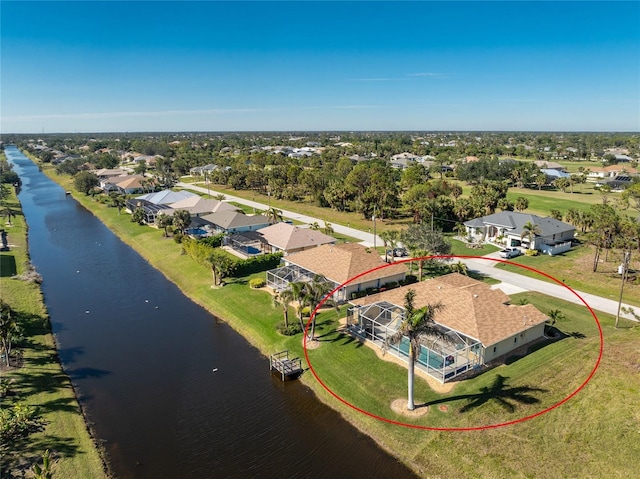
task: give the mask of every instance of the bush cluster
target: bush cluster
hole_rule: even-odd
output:
[[[250,288],[256,289],[261,288],[265,286],[266,282],[264,279],[260,278],[254,278],[249,281],[249,284]]]

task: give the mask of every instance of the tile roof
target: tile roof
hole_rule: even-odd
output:
[[[122,181],[118,182],[117,186],[124,189],[129,188],[141,188],[142,186],[139,181],[143,179],[143,177],[139,175],[131,175]]]
[[[287,256],[286,261],[302,267],[314,273],[319,274],[336,283],[341,284],[371,269],[387,265],[383,259],[378,255],[376,251],[355,243],[345,243],[334,245],[324,245]],[[407,272],[407,267],[403,264],[393,264],[367,274],[355,280],[354,284],[385,278]]]
[[[197,195],[185,198],[169,205],[172,209],[183,209],[188,211],[192,214],[211,213],[222,211],[238,211],[238,209],[231,204],[211,199],[206,199]]]
[[[302,228],[284,222],[280,222],[258,230],[259,232],[269,244],[277,247],[282,250],[286,251],[310,247],[319,246],[323,244],[335,243],[335,238],[324,234],[319,231],[306,228]]]
[[[202,219],[226,230],[241,227],[265,225],[269,223],[268,217],[261,215],[247,215],[241,212],[235,211],[219,211],[221,212],[212,213],[201,217]]]
[[[451,274],[398,288],[351,301],[355,305],[362,305],[385,301],[400,306],[404,306],[404,297],[410,288],[416,292],[414,303],[416,308],[440,302],[445,306],[434,317],[435,322],[479,341],[486,347],[490,346],[546,321],[547,317],[532,305],[508,305],[509,297],[498,289],[491,289],[489,285],[456,273]]]

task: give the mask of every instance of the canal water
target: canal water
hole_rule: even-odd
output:
[[[301,383],[294,381],[283,383],[268,372],[268,360],[232,329],[184,296],[177,288],[53,182],[14,146],[4,151],[22,180],[20,199],[28,223],[31,259],[44,280],[42,285],[63,367],[74,383],[82,405],[99,439],[104,442],[116,478],[255,478],[414,477],[411,472],[321,402]]]

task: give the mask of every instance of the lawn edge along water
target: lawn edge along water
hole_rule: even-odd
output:
[[[22,351],[23,365],[3,373],[3,378],[9,381],[13,396],[2,397],[3,408],[18,403],[37,408],[45,423],[45,430],[30,435],[24,448],[14,452],[20,468],[28,468],[36,462],[42,464],[42,455],[48,448],[52,456],[52,467],[53,477],[89,477],[93,479],[109,478],[108,463],[88,424],[72,383],[60,363],[57,344],[51,326],[41,287],[37,284],[8,277],[2,277],[2,298],[15,310],[25,316],[25,338],[31,342],[31,346],[20,341],[14,349]],[[13,256],[17,275],[23,274],[30,263],[28,234],[28,225],[23,215],[22,206],[13,189],[10,198],[16,213],[11,226],[5,225],[12,248],[0,255],[6,261]],[[47,404],[65,403],[64,410],[48,410]],[[38,380],[44,370],[52,380]],[[24,397],[24,382],[28,383],[29,394]],[[64,449],[75,451],[65,453]],[[46,363],[41,362],[46,358]]]

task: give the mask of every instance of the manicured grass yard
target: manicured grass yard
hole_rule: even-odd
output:
[[[27,230],[23,216],[20,212],[12,221],[13,225],[2,225],[8,235],[10,250],[0,253],[1,277],[1,298],[20,314],[25,337],[16,347],[23,352],[23,366],[2,371],[2,378],[10,383],[10,394],[2,398],[2,408],[8,408],[17,403],[37,407],[47,426],[42,432],[31,435],[25,444],[12,454],[3,454],[2,462],[27,467],[36,462],[42,463],[41,455],[49,448],[54,460],[53,473],[55,478],[106,478],[100,456],[86,426],[69,379],[61,368],[39,285],[16,279],[11,276],[23,274],[28,263],[27,248]],[[19,203],[13,194],[12,209],[19,210]]]
[[[636,402],[640,391],[640,329],[623,320],[622,329],[613,329],[613,317],[601,315],[605,341],[604,354],[599,368],[591,382],[565,404],[526,422],[496,429],[462,432],[416,430],[385,423],[364,415],[342,404],[322,388],[308,371],[301,378],[321,399],[337,409],[343,416],[424,477],[633,477],[640,466],[639,413]],[[427,415],[417,419],[408,419],[390,410],[391,401],[406,396],[406,368],[378,359],[373,351],[338,330],[338,313],[327,309],[317,317],[321,347],[308,351],[314,369],[334,392],[363,410],[390,419],[430,427],[469,427],[513,421],[521,417],[536,414],[563,399],[585,381],[598,359],[599,343],[598,328],[586,308],[536,294],[514,295],[513,302],[525,298],[544,312],[560,308],[568,318],[557,325],[564,338],[538,345],[534,353],[513,359],[473,379],[458,383],[448,394],[436,394],[423,379],[416,383],[416,403],[431,403]],[[248,288],[249,278],[240,278],[219,289],[211,289],[212,278],[208,270],[192,262],[171,239],[162,238],[160,231],[130,223],[128,218],[85,197],[77,196],[111,228],[191,297],[225,320],[266,355],[287,348],[293,355],[303,357],[301,336],[283,337],[274,328],[282,318],[281,308],[273,308],[269,292]]]

